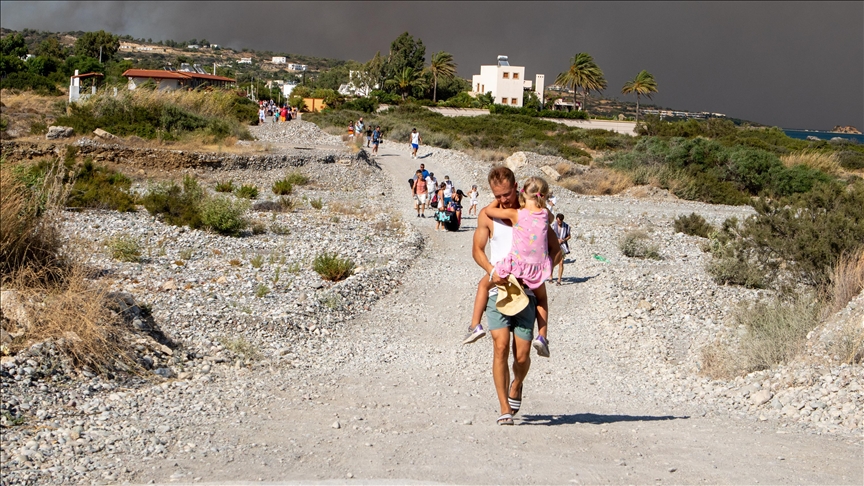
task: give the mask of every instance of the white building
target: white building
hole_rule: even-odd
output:
[[[482,65],[480,74],[472,76],[472,94],[476,95],[491,92],[495,103],[523,107],[523,97],[525,68],[520,66],[510,66],[507,56],[498,56],[497,65]]]
[[[252,58],[250,57],[243,57],[237,62],[240,64],[252,64]]]
[[[275,56],[273,57],[272,58],[272,64],[286,64],[287,60],[287,58],[283,56]]]
[[[379,89],[379,85],[370,86],[366,83],[362,81],[361,71],[349,71],[349,82],[346,84],[342,84],[338,90],[339,93],[345,96],[357,96],[364,97],[369,96],[372,90]]]
[[[288,69],[292,71],[307,71],[308,67],[307,65],[303,64],[288,63]]]
[[[545,84],[545,74],[536,74],[535,79],[534,87],[534,91],[540,101],[541,105],[545,104],[544,94]]]

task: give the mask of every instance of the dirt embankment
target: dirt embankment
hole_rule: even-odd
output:
[[[356,153],[336,149],[330,150],[317,149],[313,150],[297,149],[277,153],[255,154],[239,154],[161,149],[126,146],[119,144],[106,144],[83,138],[73,143],[47,142],[4,141],[0,142],[3,157],[9,162],[14,162],[64,156],[69,145],[77,147],[79,156],[92,157],[95,162],[118,164],[126,168],[150,171],[170,171],[187,169],[232,170],[246,169],[267,170],[288,167],[299,167],[313,161],[328,163],[359,161],[372,163],[364,150]]]

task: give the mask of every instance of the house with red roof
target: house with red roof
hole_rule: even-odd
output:
[[[217,87],[229,87],[236,84],[236,80],[232,78],[194,72],[184,72],[161,70],[137,69],[129,69],[122,74],[129,80],[127,86],[129,90],[133,90],[146,83],[152,81],[156,86],[158,90],[193,89],[203,85],[207,85]]]

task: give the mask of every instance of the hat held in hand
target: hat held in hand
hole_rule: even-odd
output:
[[[514,275],[510,274],[507,278],[507,285],[497,285],[498,290],[496,307],[501,314],[509,316],[515,315],[525,309],[529,302],[529,298],[520,284]]]

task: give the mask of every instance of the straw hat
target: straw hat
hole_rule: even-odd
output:
[[[529,299],[526,293],[513,274],[510,274],[507,279],[508,281],[506,285],[497,285],[498,290],[496,307],[502,315],[512,316],[517,314],[523,310],[529,304]]]

